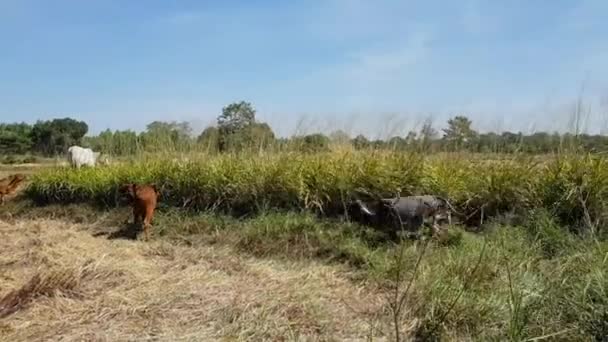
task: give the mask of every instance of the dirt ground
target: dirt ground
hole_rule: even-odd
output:
[[[350,282],[348,269],[311,262],[296,262],[258,259],[239,255],[227,248],[218,246],[182,246],[160,240],[147,242],[99,237],[94,237],[90,226],[49,220],[5,222],[0,220],[0,341],[59,341],[138,341],[147,340],[170,341],[249,340],[365,340],[372,330],[369,325],[383,308],[382,298],[371,288]]]

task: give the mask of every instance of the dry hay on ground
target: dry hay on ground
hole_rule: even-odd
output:
[[[0,305],[5,317],[0,318],[0,341],[68,340],[95,340],[116,341],[153,339],[166,341],[185,340],[215,340],[227,338],[242,340],[290,340],[297,338],[344,340],[364,340],[370,331],[368,322],[372,314],[382,309],[381,297],[368,288],[350,283],[346,269],[314,263],[262,260],[238,255],[226,248],[214,246],[192,247],[173,245],[164,240],[145,243],[127,240],[111,240],[91,236],[89,227],[52,220],[0,222]]]

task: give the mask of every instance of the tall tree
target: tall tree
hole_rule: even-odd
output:
[[[269,125],[256,121],[256,111],[249,102],[242,101],[230,104],[222,109],[222,113],[218,116],[219,146],[220,151],[234,151],[253,148],[254,149],[264,148],[275,143],[275,136]]]
[[[249,102],[242,101],[240,102],[230,104],[222,109],[222,114],[218,118],[217,123],[220,130],[228,134],[234,133],[242,129],[251,124],[255,123],[255,119],[256,111]]]
[[[477,132],[472,129],[472,124],[471,120],[466,117],[461,115],[448,120],[448,128],[443,129],[444,134],[443,138],[447,141],[448,145],[456,149],[462,148],[470,143],[472,143],[473,139],[477,136]]]

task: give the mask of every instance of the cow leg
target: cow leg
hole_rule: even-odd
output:
[[[390,240],[395,242],[398,241],[399,237],[399,234],[400,230],[396,229],[390,229],[387,233]]]
[[[393,237],[395,241],[400,240],[400,238],[408,237],[409,239],[409,233],[411,225],[410,219],[409,218],[404,221],[401,217],[397,216],[395,219],[395,228],[397,228],[392,231],[393,233]]]
[[[151,223],[151,219],[147,216],[146,217],[143,221],[143,229],[146,242],[147,241],[149,240],[150,230]]]
[[[144,236],[146,236],[147,235],[146,222],[143,210],[140,208],[138,208],[137,213],[137,219],[135,224],[136,224],[139,229],[143,232]]]
[[[147,240],[149,240],[150,229],[153,216],[154,212],[154,207],[147,207],[145,211],[145,218],[143,219],[144,225],[144,231],[146,239]]]
[[[149,235],[150,225],[145,219],[143,222],[143,226],[144,240],[147,241],[149,240]]]
[[[136,225],[140,220],[140,215],[139,210],[137,206],[134,206],[133,209],[133,224]]]
[[[441,230],[440,226],[438,224],[434,222],[432,225],[432,236],[436,236]]]
[[[424,227],[425,222],[424,221],[424,217],[422,216],[417,216],[412,218],[412,226],[414,231],[414,235],[417,239],[421,237],[422,231]]]

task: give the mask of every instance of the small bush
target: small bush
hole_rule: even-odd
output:
[[[545,258],[551,258],[562,255],[564,253],[569,253],[573,243],[571,235],[562,227],[552,218],[546,210],[536,210],[531,212],[529,219],[525,225],[531,241],[531,243],[538,244]]]
[[[19,159],[13,155],[8,155],[4,156],[2,160],[1,159],[2,164],[5,164],[10,165],[19,163]]]

